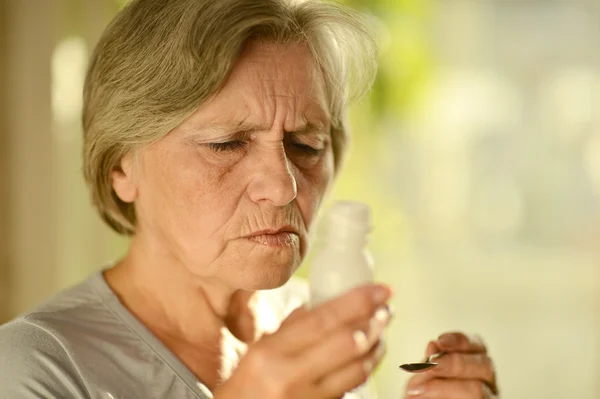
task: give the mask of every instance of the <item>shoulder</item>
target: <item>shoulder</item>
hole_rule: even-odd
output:
[[[0,398],[90,398],[82,372],[82,359],[89,356],[95,347],[94,343],[102,338],[103,327],[110,329],[116,324],[111,313],[103,304],[104,298],[96,293],[90,279],[85,281],[50,298],[33,310],[0,327]]]
[[[38,398],[87,398],[86,390],[77,370],[67,353],[64,347],[54,334],[34,319],[23,316],[0,327],[0,373],[0,397],[5,398],[23,399]]]

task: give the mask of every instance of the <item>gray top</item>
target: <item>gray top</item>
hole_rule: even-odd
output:
[[[57,295],[35,309],[0,327],[0,398],[21,399],[137,399],[165,398],[188,399],[210,399],[212,394],[173,353],[168,349],[138,320],[123,306],[107,284],[100,271],[82,283]],[[291,309],[301,304],[306,298],[306,285],[296,280],[291,280],[283,288],[262,292],[260,313],[266,316],[262,325],[264,330],[273,330]]]

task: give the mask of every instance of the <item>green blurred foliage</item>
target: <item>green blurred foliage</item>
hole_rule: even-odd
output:
[[[382,175],[394,174],[390,168],[395,167],[393,148],[389,148],[389,143],[393,136],[402,134],[401,127],[416,111],[422,102],[422,95],[432,73],[432,61],[429,45],[426,41],[425,29],[430,21],[432,0],[341,0],[346,4],[362,12],[374,16],[380,26],[376,29],[380,48],[379,71],[372,90],[366,98],[351,107],[349,111],[351,143],[349,157],[324,207],[329,207],[334,200],[354,200],[369,203],[373,212],[373,229],[370,246],[376,261],[396,256],[408,247],[406,236],[407,229],[399,201],[389,187],[390,182]],[[297,274],[306,278],[312,260],[320,245],[318,232],[314,247]]]
[[[380,66],[378,76],[368,102],[370,106],[368,112],[364,107],[352,113],[370,112],[374,118],[380,119],[389,115],[401,116],[417,104],[421,90],[429,75],[431,63],[429,52],[429,47],[425,40],[424,30],[431,14],[432,0],[340,0],[340,2],[348,5],[364,13],[372,15],[382,24],[378,40],[380,48]]]

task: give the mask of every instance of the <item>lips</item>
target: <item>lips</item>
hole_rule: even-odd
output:
[[[280,247],[291,246],[299,244],[299,236],[298,231],[288,226],[278,229],[267,229],[255,232],[248,236],[246,236],[247,239],[256,243],[269,247]]]
[[[296,229],[290,226],[285,226],[280,228],[274,229],[266,229],[255,232],[247,236],[249,238],[254,236],[271,235],[275,235],[281,233],[292,233],[298,235],[298,233]]]

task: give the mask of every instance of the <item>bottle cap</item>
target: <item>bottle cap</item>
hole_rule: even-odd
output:
[[[371,214],[370,207],[366,204],[354,201],[337,201],[331,208],[329,214],[330,221],[337,226],[347,225],[347,227],[354,226],[361,228],[367,231],[371,231]]]

